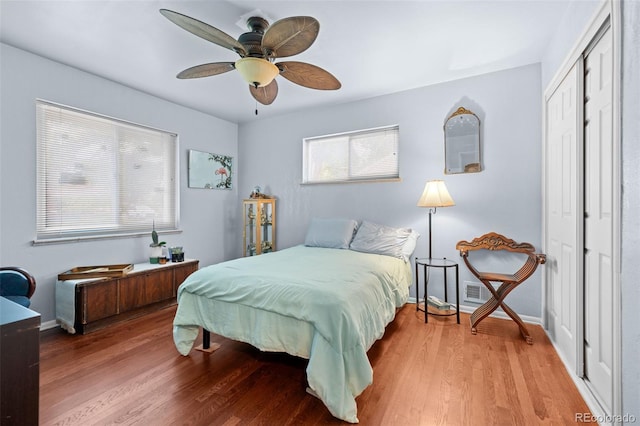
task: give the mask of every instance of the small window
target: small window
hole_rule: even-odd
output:
[[[303,183],[320,183],[399,179],[398,150],[399,128],[398,125],[303,139]]]
[[[137,234],[149,232],[154,222],[157,230],[176,230],[178,225],[177,142],[178,135],[42,101],[37,101],[37,240],[44,240],[95,237],[110,235]]]

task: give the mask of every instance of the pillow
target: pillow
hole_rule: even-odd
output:
[[[305,240],[305,246],[330,248],[347,249],[353,237],[357,224],[356,220],[344,219],[333,219],[313,218],[308,229]]]
[[[352,250],[369,253],[385,255],[400,258],[407,261],[415,249],[416,241],[420,234],[408,228],[395,228],[364,221],[359,227],[353,240],[350,246]]]
[[[402,248],[402,251],[404,259],[407,263],[409,261],[415,250],[417,243],[417,241],[420,236],[420,234],[416,231],[412,229],[410,234]]]

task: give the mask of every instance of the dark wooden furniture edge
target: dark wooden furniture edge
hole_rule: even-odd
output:
[[[41,317],[39,313],[3,297],[0,298],[0,424],[10,426],[38,425],[39,415],[40,351],[40,335]]]

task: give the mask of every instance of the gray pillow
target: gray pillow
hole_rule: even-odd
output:
[[[309,226],[304,243],[306,246],[330,248],[347,249],[353,237],[354,232],[357,225],[357,221],[349,219],[329,218],[331,219],[319,218],[313,218]]]
[[[358,228],[355,236],[350,246],[352,250],[395,257],[408,261],[415,248],[416,242],[420,234],[408,228],[395,228],[377,224],[364,220]]]

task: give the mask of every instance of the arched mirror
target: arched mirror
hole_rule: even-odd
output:
[[[480,150],[480,120],[472,111],[468,110],[463,107],[459,107],[447,120],[444,125],[445,143],[445,174],[470,173],[481,171]]]

